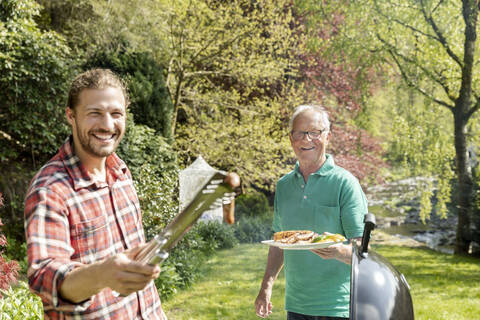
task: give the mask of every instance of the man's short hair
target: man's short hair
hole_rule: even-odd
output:
[[[330,130],[330,122],[329,120],[327,111],[322,107],[317,105],[301,105],[297,107],[296,107],[289,122],[289,131],[291,132],[293,129],[293,124],[296,117],[303,113],[307,111],[313,111],[319,114],[320,114],[324,128],[325,132],[329,132]]]
[[[126,108],[129,104],[129,99],[127,91],[126,86],[123,80],[110,70],[106,69],[96,68],[84,72],[80,74],[73,80],[68,96],[67,106],[73,110],[78,103],[79,96],[82,90],[89,89],[105,89],[111,87],[120,89],[122,91],[124,98]]]

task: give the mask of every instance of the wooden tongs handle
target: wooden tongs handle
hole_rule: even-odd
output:
[[[235,209],[235,199],[236,198],[232,197],[229,203],[224,204],[223,207],[223,221],[228,224],[233,224],[235,221],[234,213]],[[224,180],[225,183],[229,185],[232,189],[233,190],[238,190],[240,187],[240,180],[239,176],[235,173],[231,172],[226,175],[226,176]]]

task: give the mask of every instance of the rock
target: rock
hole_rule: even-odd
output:
[[[433,211],[427,221],[427,225],[430,230],[427,232],[421,227],[422,223],[420,216],[420,196],[417,185],[430,182],[436,183],[432,178],[418,177],[414,177],[370,187],[366,191],[369,205],[383,208],[383,212],[387,212],[395,217],[377,217],[377,225],[378,229],[386,229],[403,225],[407,225],[406,230],[414,234],[412,238],[425,244],[433,248],[444,245],[448,246],[455,242],[455,227],[457,224],[457,217],[454,215],[450,215],[445,219],[436,215],[435,210],[436,198],[432,196],[432,203]],[[411,225],[419,225],[419,228],[411,230]]]
[[[470,249],[469,251],[472,255],[480,257],[480,243],[473,241],[472,241],[470,245]]]

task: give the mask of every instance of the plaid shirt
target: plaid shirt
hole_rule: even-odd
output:
[[[99,261],[145,242],[140,207],[130,172],[123,161],[114,154],[106,159],[107,182],[97,182],[88,174],[78,158],[72,151],[72,139],[68,138],[57,154],[34,176],[27,194],[25,204],[25,226],[27,242],[28,264],[28,276],[30,289],[42,298],[45,319],[166,319],[157,291],[152,281],[142,290],[125,297],[116,297],[108,287],[86,301],[76,304],[60,298],[59,289],[67,273],[77,267]]]

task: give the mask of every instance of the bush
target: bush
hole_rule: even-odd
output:
[[[272,213],[272,211],[269,205],[267,197],[263,193],[257,192],[247,194],[243,194],[236,198],[235,203],[235,214],[236,220],[240,220],[244,217],[252,217],[268,215]]]
[[[156,62],[150,53],[146,52],[136,52],[129,49],[129,45],[124,41],[119,40],[111,46],[119,48],[101,50],[90,58],[85,67],[87,69],[98,67],[110,69],[127,80],[131,103],[130,108],[134,117],[135,123],[146,125],[156,130],[157,133],[170,140],[172,138],[171,133],[171,123],[173,111],[173,107],[168,90],[165,83],[163,73],[163,67]]]
[[[242,243],[256,243],[265,240],[271,239],[273,234],[272,224],[273,218],[272,216],[264,216],[262,217],[245,217],[235,223],[235,235],[238,240]]]
[[[0,299],[0,319],[9,319],[22,320],[26,319],[33,320],[39,320],[43,319],[43,306],[40,297],[37,296],[29,291],[27,282],[21,281],[17,287],[13,287],[6,290],[0,290],[3,299]]]
[[[19,270],[21,274],[27,274],[28,265],[27,250],[27,245],[25,241],[16,240],[15,238],[12,238],[7,235],[6,238],[8,244],[4,251],[4,255],[7,260],[14,260],[18,262]]]
[[[39,5],[33,0],[1,0],[0,5],[0,88],[1,95],[0,104],[0,130],[3,134],[0,138],[0,161],[11,162],[23,160],[28,161],[34,166],[47,160],[57,149],[68,131],[68,127],[64,115],[65,98],[68,84],[76,67],[76,62],[67,45],[64,38],[54,32],[46,32],[39,29],[34,19],[39,13]]]
[[[0,233],[0,289],[7,289],[13,283],[15,283],[18,276],[18,271],[19,267],[17,262],[13,260],[8,262],[9,259],[5,259],[3,255],[4,252],[2,247],[4,247],[8,245],[7,239],[4,234]],[[3,198],[0,192],[0,207],[3,206]],[[2,225],[3,225],[0,219],[0,229]],[[0,292],[0,299],[2,295]]]
[[[235,236],[235,232],[233,227],[222,223],[218,221],[212,221],[204,222],[202,221],[197,224],[195,230],[202,238],[205,242],[215,244],[215,247],[219,249],[226,249],[233,248],[239,242]]]
[[[178,289],[182,287],[183,282],[175,267],[174,263],[167,259],[161,266],[161,271],[159,277],[154,281],[160,297],[162,301],[166,300],[170,297],[177,292]]]
[[[190,286],[200,276],[199,271],[206,259],[218,249],[231,248],[239,242],[235,237],[233,228],[216,221],[198,222],[185,236],[170,253],[169,257],[161,266],[162,271],[159,277],[155,282],[160,295],[163,300],[167,299],[180,289]]]
[[[185,236],[171,251],[169,256],[161,266],[162,271],[159,277],[155,281],[160,296],[163,300],[168,299],[171,295],[175,293],[180,289],[190,286],[199,276],[199,269],[208,256],[214,252],[216,245],[209,242],[204,241],[198,233],[191,229]]]
[[[143,215],[143,222],[147,239],[151,239],[156,234],[165,227],[170,220],[175,216],[178,211],[178,167],[176,163],[176,153],[163,137],[156,134],[154,130],[144,125],[134,125],[132,117],[128,117],[128,122],[125,136],[117,151],[118,155],[125,161],[132,173],[140,203]]]

